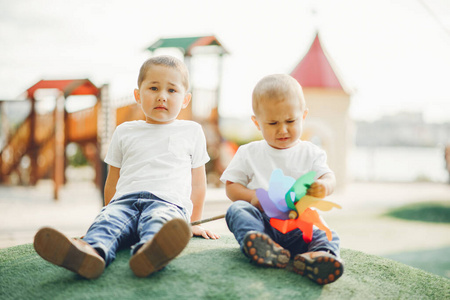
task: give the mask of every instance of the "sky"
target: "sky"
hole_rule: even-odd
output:
[[[74,0],[68,1],[46,0],[0,0],[0,99],[14,99],[40,79],[57,79],[88,78],[98,86],[109,83],[112,98],[128,97],[136,86],[136,78],[141,63],[152,54],[145,49],[159,38],[210,35],[215,35],[229,53],[224,59],[221,87],[220,114],[226,117],[249,117],[251,113],[251,93],[254,86],[263,76],[274,73],[290,73],[306,53],[318,30],[322,43],[352,94],[350,112],[353,119],[368,121],[399,112],[423,112],[426,122],[450,122],[450,1],[446,0],[284,0],[230,0],[223,2],[208,0],[123,1],[111,0]],[[208,79],[215,78],[214,64],[204,62],[193,66],[193,80],[198,85],[215,85]]]

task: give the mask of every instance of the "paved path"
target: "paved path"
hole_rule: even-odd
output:
[[[433,183],[388,184],[384,183],[352,183],[344,190],[338,191],[327,199],[341,204],[344,209],[331,211],[322,214],[330,227],[334,228],[340,234],[343,247],[378,255],[421,250],[436,249],[450,246],[450,225],[403,221],[381,216],[388,209],[408,203],[430,201],[450,201],[450,185]],[[78,181],[72,178],[62,190],[60,200],[56,202],[52,199],[52,182],[43,180],[36,187],[14,187],[0,186],[0,249],[31,242],[36,231],[43,226],[52,226],[71,236],[82,236],[102,207],[101,194],[90,181],[80,176],[74,176]],[[205,218],[224,213],[231,202],[226,199],[224,188],[219,189],[208,189],[204,213]],[[223,235],[230,234],[223,218],[203,225]]]

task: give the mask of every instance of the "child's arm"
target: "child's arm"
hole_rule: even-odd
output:
[[[333,193],[334,189],[336,185],[336,179],[334,173],[325,173],[325,174],[318,178],[310,187],[307,192],[308,195],[319,198],[324,198],[332,193]]]
[[[108,205],[114,195],[116,191],[116,187],[118,180],[120,176],[120,168],[109,166],[109,169],[107,178],[105,183],[104,192],[104,196],[105,206]]]
[[[256,194],[255,190],[253,190],[249,189],[241,184],[229,181],[227,181],[226,184],[226,194],[229,199],[234,202],[234,201],[241,200],[246,201],[250,203],[261,211],[263,211],[263,210],[256,195]]]
[[[201,219],[203,211],[204,204],[206,191],[206,178],[205,165],[194,169],[192,169],[192,186],[191,199],[193,203],[193,210],[191,218],[191,222],[197,221]],[[201,225],[192,226],[192,231],[193,235],[198,236],[202,236],[206,239],[210,238],[215,239],[219,238],[220,236],[210,231],[205,229]]]

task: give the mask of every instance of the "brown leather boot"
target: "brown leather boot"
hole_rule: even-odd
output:
[[[90,279],[98,278],[103,273],[105,266],[105,261],[98,253],[98,252],[87,243],[81,240],[69,238],[55,229],[47,227],[44,227],[37,232],[34,239],[34,247],[37,253],[44,259],[55,265],[63,267],[84,277]]]
[[[155,272],[162,269],[186,247],[191,237],[191,230],[188,224],[183,219],[173,219],[164,224],[160,231],[150,240],[145,243],[132,257],[129,263],[130,267],[136,276],[141,277],[146,277]]]
[[[295,272],[303,276],[306,276],[310,279],[321,285],[331,283],[335,281],[342,276],[343,272],[343,264],[341,260],[335,256],[327,252],[320,251],[318,252],[310,252],[296,255],[294,259],[293,268]]]
[[[249,231],[245,236],[243,241],[244,245],[244,251],[249,258],[254,262],[260,265],[271,267],[281,268],[285,268],[289,262],[290,258],[290,254],[289,250],[285,249],[276,243],[267,235],[263,233],[254,231]]]

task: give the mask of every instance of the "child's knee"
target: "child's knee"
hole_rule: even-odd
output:
[[[255,218],[260,219],[261,217],[261,212],[249,202],[248,202],[240,200],[233,202],[233,203],[228,209],[225,218],[227,223],[232,222],[235,220],[243,218],[248,219],[249,217],[251,218]]]
[[[233,203],[229,208],[229,210],[232,209],[240,210],[244,209],[246,210],[254,208],[252,204],[246,201],[240,200],[234,202]]]
[[[241,213],[250,209],[255,208],[248,202],[240,200],[233,202],[227,210],[226,215],[227,217],[233,215],[234,215],[237,213]]]

